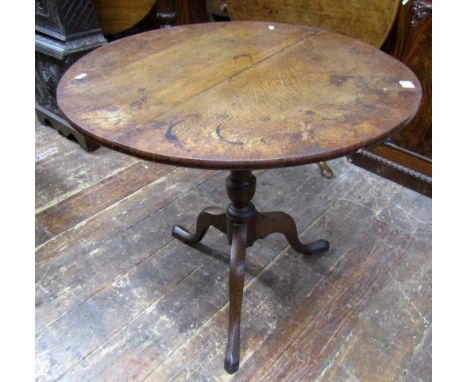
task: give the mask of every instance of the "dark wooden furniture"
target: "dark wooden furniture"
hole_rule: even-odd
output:
[[[374,148],[361,150],[348,158],[353,163],[417,191],[427,196],[432,196],[432,0],[411,0],[408,2],[400,5],[397,20],[390,35],[382,49],[400,60],[413,70],[418,77],[422,85],[423,95],[420,108],[414,119],[400,132],[392,136],[384,143]]]
[[[161,22],[161,26],[165,27],[169,27],[177,25],[181,25],[208,22],[208,17],[205,0],[157,0],[158,18]]]
[[[36,115],[41,123],[50,125],[65,136],[75,138],[83,149],[90,151],[94,150],[98,147],[95,143],[73,129],[63,117],[58,108],[55,95],[57,85],[62,75],[68,67],[80,57],[91,50],[107,42],[100,29],[93,2],[92,0],[63,1],[49,0],[35,0],[35,31],[35,79]]]
[[[230,307],[228,341],[224,368],[231,373],[239,368],[240,320],[246,249],[257,240],[275,232],[283,233],[293,248],[306,255],[329,249],[328,241],[319,240],[307,245],[300,243],[293,218],[282,212],[259,213],[251,202],[255,192],[255,179],[251,170],[298,165],[322,161],[346,155],[382,140],[403,127],[417,111],[421,95],[420,85],[415,75],[397,60],[362,42],[313,27],[261,22],[229,22],[201,24],[165,29],[129,37],[93,51],[69,69],[60,82],[57,95],[60,108],[74,127],[103,145],[148,160],[180,166],[231,170],[226,182],[228,196],[231,202],[225,211],[211,206],[200,213],[194,235],[178,225],[173,229],[173,236],[190,245],[201,240],[210,225],[226,233],[231,249],[229,280],[229,295]]]
[[[206,0],[175,0],[175,8],[177,13],[176,20],[176,25],[183,25],[188,24],[208,22],[208,16],[206,6]]]

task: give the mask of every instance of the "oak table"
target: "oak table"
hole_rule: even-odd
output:
[[[193,244],[201,240],[211,225],[226,234],[231,248],[229,275],[229,326],[225,370],[233,374],[239,366],[241,301],[243,293],[246,249],[256,241],[276,232],[283,233],[293,249],[307,255],[329,249],[329,243],[322,239],[306,245],[299,241],[295,223],[291,216],[282,212],[258,212],[251,202],[255,192],[255,179],[252,170],[309,164],[343,156],[380,141],[402,128],[417,111],[421,96],[421,87],[415,75],[401,63],[380,51],[359,41],[314,27],[262,22],[226,22],[184,26],[148,32],[115,41],[92,52],[79,60],[64,75],[57,89],[58,104],[73,127],[104,146],[144,159],[177,166],[230,170],[226,183],[227,194],[231,202],[225,210],[213,207],[206,208],[198,216],[195,233],[191,233],[177,225],[173,230],[173,236],[187,244]]]

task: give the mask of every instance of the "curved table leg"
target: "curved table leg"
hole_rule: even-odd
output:
[[[202,240],[207,231],[210,226],[212,226],[224,233],[228,232],[227,231],[226,226],[226,212],[222,209],[215,207],[207,207],[198,215],[195,232],[192,234],[184,228],[180,226],[176,226],[173,228],[172,235],[179,240],[187,244],[193,244],[197,243]]]
[[[232,242],[230,259],[229,280],[229,323],[228,340],[226,349],[224,367],[227,372],[232,374],[237,371],[239,367],[240,347],[240,330],[241,308],[244,283],[245,263],[245,259],[248,225],[233,223],[232,228]]]
[[[297,231],[295,222],[291,216],[283,212],[269,212],[265,213],[259,213],[255,219],[255,226],[256,238],[261,239],[273,233],[282,233],[287,239],[292,248],[298,252],[308,255],[316,253],[320,251],[325,251],[329,249],[329,242],[325,240],[318,240],[309,244],[304,244],[300,242]]]

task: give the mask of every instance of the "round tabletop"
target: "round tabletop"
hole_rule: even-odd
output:
[[[103,145],[144,159],[181,166],[218,169],[258,169],[298,165],[322,161],[349,154],[363,147],[379,142],[403,127],[416,114],[421,96],[420,83],[414,74],[403,64],[379,50],[349,37],[308,26],[260,22],[224,22],[183,26],[152,31],[118,40],[93,51],[76,62],[62,77],[57,90],[57,99],[60,108],[73,127]]]

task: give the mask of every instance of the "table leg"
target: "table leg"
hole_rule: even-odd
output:
[[[222,209],[215,207],[207,207],[199,214],[197,220],[196,229],[194,233],[192,234],[183,227],[179,226],[175,226],[173,229],[172,234],[174,237],[187,244],[194,244],[202,240],[207,231],[210,226],[212,226],[224,233],[228,233],[226,227],[227,219],[226,212]]]
[[[256,179],[250,170],[236,170],[231,172],[226,181],[226,187],[228,196],[231,201],[226,211],[212,207],[203,210],[198,217],[195,233],[191,234],[183,227],[177,226],[173,228],[173,236],[186,244],[195,244],[201,240],[210,226],[214,226],[222,232],[226,233],[231,248],[229,278],[229,318],[228,341],[225,356],[225,370],[231,374],[239,369],[240,349],[240,331],[241,309],[244,281],[246,248],[252,246],[255,241],[276,232],[284,234],[292,248],[301,253],[309,255],[328,250],[330,244],[324,240],[319,240],[309,244],[304,244],[300,242],[294,220],[290,215],[282,212],[275,212],[259,213],[251,202],[256,190]]]
[[[320,251],[325,251],[329,249],[329,242],[325,240],[318,240],[309,244],[304,244],[300,242],[297,231],[295,222],[291,216],[283,212],[269,212],[265,213],[258,213],[255,220],[255,239],[261,239],[273,233],[282,233],[286,238],[293,249],[302,254],[310,255]]]
[[[238,370],[239,366],[240,342],[240,330],[241,308],[244,284],[245,264],[245,259],[247,239],[247,225],[234,223],[232,229],[232,240],[229,275],[229,325],[228,340],[225,355],[224,368],[229,373],[233,373]]]

